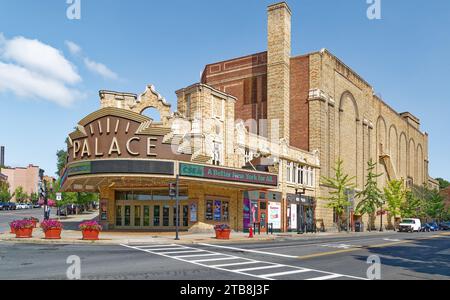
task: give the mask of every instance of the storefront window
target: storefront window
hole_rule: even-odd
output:
[[[141,226],[141,206],[135,206],[134,211],[134,226]]]
[[[213,221],[213,201],[207,201],[206,204],[206,208],[205,217],[207,221]]]
[[[122,226],[122,206],[117,206],[116,211],[116,226]]]
[[[160,207],[159,205],[155,205],[153,209],[154,212],[153,221],[154,219],[153,224],[155,227],[159,227],[160,225]]]
[[[229,222],[229,201],[217,200],[211,201],[213,200],[209,200],[207,201],[206,202],[206,208],[205,217],[207,221],[222,222]]]
[[[185,205],[184,207],[183,205],[183,225],[184,227],[188,227],[189,225],[189,206]]]
[[[169,220],[170,216],[169,218],[170,212],[170,206],[164,206],[163,209],[163,225],[164,227],[168,227],[169,225]]]
[[[147,226],[146,227],[150,226],[150,207],[148,206],[144,206],[144,221],[143,226]]]

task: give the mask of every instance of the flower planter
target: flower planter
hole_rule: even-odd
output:
[[[216,239],[223,240],[229,240],[230,238],[231,230],[226,229],[224,230],[216,230]]]
[[[32,220],[32,221],[34,228],[37,228],[38,221],[34,220]]]
[[[100,232],[99,230],[82,230],[83,240],[90,240],[92,241],[99,240],[99,236]]]
[[[49,229],[46,231],[45,232],[45,239],[53,240],[57,240],[61,239],[61,234],[62,230],[61,228],[57,228],[55,229]]]
[[[22,229],[17,229],[15,230],[16,238],[32,238],[32,236],[33,228],[24,228]]]

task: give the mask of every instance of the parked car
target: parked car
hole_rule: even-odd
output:
[[[437,224],[433,222],[425,224],[424,224],[421,229],[422,232],[432,232],[439,231],[439,227],[438,224]]]
[[[450,230],[450,222],[443,222],[439,224],[439,229],[442,230],[446,230],[444,231]]]
[[[27,204],[20,203],[16,205],[17,209],[20,210],[28,209],[29,208]]]
[[[33,207],[34,208],[41,208],[42,206],[38,204],[34,204]]]
[[[0,211],[2,210],[6,210],[5,207],[6,209],[6,204],[1,202],[0,203]]]
[[[422,225],[420,219],[416,219],[408,218],[408,219],[401,220],[403,221],[399,224],[399,232],[420,232],[422,227]]]

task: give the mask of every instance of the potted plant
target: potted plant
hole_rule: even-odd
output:
[[[98,222],[94,221],[89,221],[81,223],[79,227],[82,232],[83,238],[83,240],[98,240],[99,238],[100,231],[102,231],[102,227]]]
[[[229,225],[225,224],[219,224],[221,225],[217,225],[214,227],[216,234],[216,239],[225,240],[230,240],[231,228]]]
[[[11,226],[14,230],[15,235],[16,233],[16,238],[31,238],[34,227],[34,223],[32,221],[28,220],[21,220],[19,221],[15,221],[11,223]]]
[[[37,224],[39,223],[39,219],[38,219],[34,217],[29,217],[31,218],[26,218],[23,220],[27,220],[32,222],[34,226],[34,228],[37,228]]]
[[[62,229],[63,227],[61,222],[56,220],[45,220],[41,223],[41,227],[45,235],[45,239],[53,239],[51,240],[57,239],[61,239],[61,235]]]

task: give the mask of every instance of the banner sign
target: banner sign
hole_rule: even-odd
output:
[[[281,203],[271,202],[269,204],[269,216],[268,223],[272,223],[273,225],[273,229],[276,230],[280,230],[281,228]]]
[[[266,185],[274,187],[278,185],[278,176],[273,174],[267,173],[262,173],[250,172],[242,170],[236,169],[229,169],[184,163],[180,163],[180,175],[187,177],[194,177],[214,180],[218,180],[234,182],[247,183],[253,184]]]

